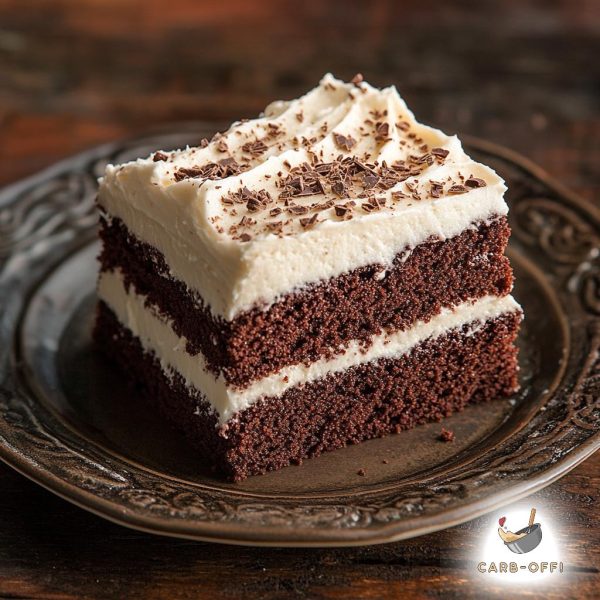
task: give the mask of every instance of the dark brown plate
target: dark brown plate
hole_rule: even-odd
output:
[[[523,306],[526,318],[520,339],[523,392],[511,399],[470,408],[443,423],[457,434],[454,444],[437,441],[441,425],[431,424],[401,434],[349,447],[283,470],[230,485],[199,471],[191,449],[123,387],[117,374],[93,352],[89,336],[93,308],[96,252],[94,199],[97,178],[107,162],[119,162],[161,148],[171,148],[197,142],[210,128],[194,123],[182,134],[159,134],[132,142],[105,146],[68,160],[0,192],[0,457],[28,477],[82,507],[121,524],[161,534],[232,543],[283,545],[354,545],[398,540],[454,525],[530,493],[557,479],[600,446],[600,301],[600,213],[550,179],[545,173],[512,152],[482,141],[468,140],[468,151],[493,167],[508,181],[513,231],[510,254],[517,276],[516,296]]]

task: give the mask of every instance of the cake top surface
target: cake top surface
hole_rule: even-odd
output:
[[[132,177],[158,187],[175,201],[194,203],[194,218],[205,225],[218,240],[242,245],[262,239],[296,237],[323,228],[339,227],[345,223],[399,216],[422,203],[441,203],[450,196],[469,195],[488,186],[503,186],[502,181],[492,170],[470,159],[464,152],[458,139],[417,122],[394,87],[378,89],[363,81],[359,74],[348,84],[327,74],[315,88],[297,100],[273,102],[260,118],[233,123],[230,128],[197,146],[171,152],[157,152],[147,158],[107,169],[105,180],[113,178],[125,186]]]

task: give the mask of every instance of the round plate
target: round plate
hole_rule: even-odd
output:
[[[161,150],[196,143],[215,127],[192,123],[184,134],[162,133],[125,143],[104,146],[63,162],[0,193],[0,457],[23,474],[70,501],[121,524],[161,534],[232,543],[302,546],[349,545],[392,541],[448,527],[530,493],[557,479],[600,446],[600,259],[600,212],[556,184],[543,171],[508,150],[477,140],[467,139],[468,152],[496,169],[508,181],[513,233],[509,251],[517,281],[515,294],[527,315],[520,335],[522,391],[517,397],[468,408],[443,423],[455,433],[455,443],[439,442],[439,423],[335,451],[304,463],[236,484],[223,483],[199,467],[193,450],[123,385],[117,373],[95,353],[89,337],[95,301],[96,254],[94,201],[97,179],[108,162],[120,162]]]

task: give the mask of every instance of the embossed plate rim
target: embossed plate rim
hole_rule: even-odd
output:
[[[191,539],[253,545],[294,546],[344,546],[386,542],[411,537],[457,524],[544,487],[574,467],[600,446],[600,428],[594,403],[586,404],[586,397],[600,389],[600,361],[592,361],[590,351],[598,352],[600,328],[593,286],[584,299],[592,304],[587,316],[581,309],[577,315],[578,338],[586,332],[587,338],[577,339],[579,355],[572,357],[584,363],[585,373],[564,383],[575,386],[570,396],[584,399],[583,409],[574,412],[558,440],[567,444],[562,455],[533,476],[504,482],[493,495],[474,496],[462,504],[448,508],[435,503],[439,497],[450,498],[461,491],[460,485],[434,476],[420,498],[426,514],[405,515],[400,497],[362,498],[358,507],[350,494],[345,505],[324,502],[294,506],[289,501],[278,506],[256,503],[231,503],[226,509],[215,507],[228,494],[222,493],[193,498],[185,491],[168,498],[168,491],[155,492],[167,505],[153,504],[143,505],[145,489],[135,489],[119,503],[86,489],[82,483],[62,477],[36,461],[35,450],[20,442],[9,421],[11,405],[22,410],[38,409],[27,396],[10,398],[10,384],[15,385],[16,366],[6,348],[0,348],[0,377],[4,376],[4,382],[0,388],[0,407],[6,405],[6,412],[0,415],[0,457],[17,470],[51,491],[85,509],[123,525],[146,531]],[[107,156],[124,152],[132,146],[141,147],[157,139],[178,139],[215,128],[214,124],[195,123],[183,133],[160,133],[121,143],[107,144],[67,159],[0,192],[0,298],[4,281],[15,274],[9,259],[23,248],[43,250],[46,232],[54,234],[63,255],[95,219],[95,215],[83,212],[63,229],[45,224],[36,231],[38,238],[33,241],[17,236],[18,228],[11,230],[11,215],[4,208],[22,192],[65,174],[87,168],[91,171]],[[474,150],[494,156],[519,169],[547,188],[550,194],[567,201],[564,210],[572,212],[582,223],[582,217],[575,214],[574,208],[595,222],[594,229],[578,226],[585,243],[590,235],[597,248],[600,211],[564,188],[538,167],[511,151],[487,142],[464,137],[464,141]],[[566,254],[567,267],[555,276],[562,283],[574,281],[575,289],[580,283],[579,268],[586,269],[589,252],[579,261]],[[0,315],[0,337],[4,326],[11,332],[12,320],[20,316],[24,298],[11,300],[4,316]],[[63,436],[59,441],[61,451],[72,453],[71,440]],[[79,458],[91,462],[99,459],[89,447]],[[47,414],[44,427],[56,425]],[[574,432],[578,434],[576,441],[569,441],[566,436]],[[66,211],[79,211],[79,205],[68,205]],[[572,419],[578,419],[578,429],[570,425]],[[107,471],[107,477],[123,474]],[[296,532],[289,529],[295,525],[301,525]],[[568,309],[574,312],[577,307],[571,303]],[[6,230],[8,234],[3,242],[2,235]],[[580,355],[584,346],[588,354]],[[93,184],[86,192],[93,193]],[[372,517],[375,511],[379,520]]]
[[[385,527],[378,530],[376,535],[369,530],[348,530],[352,537],[331,540],[326,537],[307,540],[297,539],[287,541],[282,538],[280,531],[271,532],[265,529],[262,539],[257,539],[255,535],[226,535],[220,525],[207,526],[204,533],[191,533],[188,526],[182,523],[180,532],[178,522],[161,525],[161,520],[117,509],[114,504],[103,500],[92,494],[78,490],[74,494],[72,486],[64,485],[66,491],[60,491],[65,482],[57,478],[45,478],[25,467],[20,469],[16,455],[6,453],[0,444],[0,459],[26,478],[66,501],[84,510],[118,525],[145,533],[209,543],[223,543],[232,545],[258,547],[295,547],[299,548],[354,547],[391,543],[424,535],[456,526],[479,517],[503,506],[510,502],[514,503],[554,483],[579,465],[600,448],[600,443],[591,440],[579,447],[580,452],[575,453],[567,464],[561,463],[549,471],[550,475],[532,484],[528,482],[508,488],[503,495],[497,495],[492,503],[484,499],[476,503],[463,506],[448,513],[440,513],[427,518],[419,517],[403,520],[403,530],[395,532],[386,532]],[[88,496],[88,503],[81,501],[83,496]]]

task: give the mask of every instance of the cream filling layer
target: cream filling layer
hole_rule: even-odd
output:
[[[202,353],[192,357],[186,350],[186,339],[175,334],[170,322],[145,305],[145,297],[137,294],[132,289],[126,290],[121,272],[101,272],[98,284],[98,295],[113,311],[119,320],[139,340],[145,351],[154,353],[165,373],[178,372],[187,385],[202,393],[218,415],[220,424],[224,424],[238,413],[262,398],[280,396],[289,388],[305,383],[313,382],[330,374],[343,371],[354,366],[383,358],[395,358],[407,353],[418,344],[430,338],[434,338],[470,323],[473,334],[481,324],[500,315],[521,310],[517,302],[510,296],[501,297],[488,296],[474,302],[464,303],[452,310],[446,309],[427,322],[417,322],[409,330],[374,336],[370,347],[364,352],[358,342],[352,342],[346,347],[345,352],[330,359],[318,360],[309,365],[297,364],[285,367],[276,373],[253,382],[243,389],[229,385],[221,375],[217,377],[207,369]]]

